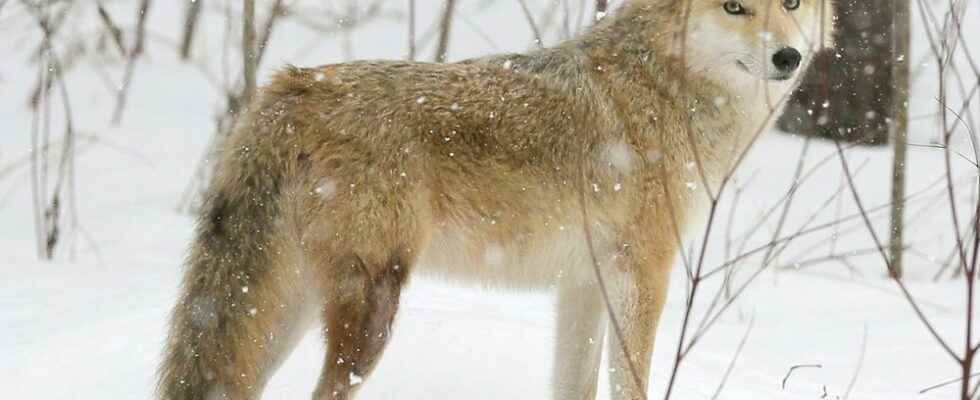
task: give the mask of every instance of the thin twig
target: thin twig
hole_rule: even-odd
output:
[[[835,141],[838,151],[839,156],[851,193],[869,234],[873,240],[887,268],[891,268],[891,260],[880,241],[864,207],[852,178],[849,165],[844,154],[839,141]],[[926,327],[934,338],[946,352],[951,357],[958,362],[963,361],[958,356],[941,336],[925,315],[901,279],[895,279],[893,276],[893,281],[897,284],[920,320]]]
[[[193,42],[201,12],[203,4],[205,0],[190,0],[187,5],[186,14],[184,21],[184,28],[180,48],[180,55],[181,59],[186,60],[190,59]]]
[[[867,348],[868,330],[866,325],[863,330],[861,349],[859,355],[857,365],[846,390],[843,397],[843,400],[848,400],[857,382],[859,375],[862,370]]]
[[[143,52],[146,32],[146,25],[151,4],[151,0],[142,0],[140,5],[137,10],[138,15],[135,40],[133,46],[130,51],[128,60],[125,68],[122,86],[120,87],[112,120],[113,125],[117,125],[121,122],[133,76],[136,62]]]
[[[101,1],[97,1],[97,7],[98,13],[102,22],[106,27],[121,56],[125,56],[127,52],[124,45],[121,30],[111,17],[111,16],[105,8]]]
[[[799,369],[808,368],[814,368],[819,369],[823,366],[819,364],[806,364],[804,365],[795,365],[790,367],[783,379],[781,384],[781,388],[785,391],[789,379],[795,370]]]
[[[256,44],[255,15],[255,0],[243,0],[243,17],[242,24],[243,28],[242,57],[244,76],[244,89],[242,95],[242,103],[247,106],[250,102],[256,90],[256,53],[257,49]]]
[[[957,378],[948,380],[928,387],[923,389],[918,392],[920,394],[924,394],[930,391],[963,381],[962,376]],[[975,377],[980,376],[980,372],[969,375],[971,379]]]
[[[64,71],[61,62],[53,50],[51,23],[42,5],[35,5],[24,0],[23,2],[34,16],[35,20],[43,34],[42,47],[46,63],[45,68],[52,74],[47,79],[57,84],[63,107],[65,123],[64,139],[58,166],[58,175],[54,185],[53,196],[50,204],[43,213],[42,231],[39,235],[42,256],[51,260],[60,237],[60,217],[62,213],[62,196],[64,183],[67,179],[69,188],[67,194],[71,211],[71,233],[76,234],[78,225],[76,200],[74,188],[74,166],[75,136],[74,121],[69,93],[64,80]],[[46,175],[43,171],[48,167],[46,155],[42,160],[42,177],[34,182],[41,190],[41,195],[35,197],[35,207],[43,206],[40,202],[46,202],[46,196],[43,191],[47,183]],[[50,98],[45,89],[45,105],[46,121],[50,116],[50,108],[47,104]]]
[[[535,45],[539,48],[544,48],[543,39],[541,33],[535,21],[533,16],[528,8],[525,0],[518,0],[524,15],[532,31],[534,37],[534,41]]]
[[[447,60],[449,42],[455,4],[455,0],[445,0],[443,13],[440,24],[440,31],[438,43],[434,59],[435,62],[446,62]]]
[[[718,399],[731,374],[740,355],[753,329],[755,321],[755,316],[753,315],[750,320],[747,329],[740,342],[721,380],[712,397],[712,400]]]
[[[408,0],[408,52],[407,59],[410,61],[414,61],[416,57],[416,0]]]
[[[279,19],[287,13],[283,0],[275,0],[272,5],[262,30],[258,37],[255,64],[256,70],[261,65],[274,29]]]

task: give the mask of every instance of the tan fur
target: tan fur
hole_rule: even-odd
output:
[[[554,385],[556,398],[594,398],[601,343],[608,319],[597,287],[586,236],[591,235],[599,266],[612,294],[615,316],[623,325],[625,342],[644,382],[634,386],[614,334],[609,342],[614,398],[639,398],[646,387],[654,335],[666,295],[670,269],[683,233],[696,222],[707,190],[715,189],[757,132],[762,131],[795,81],[767,81],[735,66],[733,55],[718,56],[739,44],[742,58],[780,46],[797,46],[808,63],[814,49],[801,39],[833,25],[828,4],[822,26],[816,0],[805,0],[799,11],[785,12],[778,0],[744,0],[743,5],[759,12],[749,18],[725,15],[721,0],[694,0],[688,12],[679,0],[634,0],[582,37],[530,54],[501,55],[450,64],[366,61],[282,71],[265,87],[238,131],[225,143],[189,258],[183,298],[175,309],[158,391],[163,399],[259,398],[265,382],[315,315],[321,315],[328,351],[315,399],[347,399],[375,366],[387,340],[402,286],[416,269],[452,280],[506,288],[557,288],[559,298]]]

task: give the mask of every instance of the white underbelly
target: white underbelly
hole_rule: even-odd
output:
[[[581,228],[558,227],[552,231],[530,237],[520,237],[504,242],[493,242],[483,239],[480,234],[456,228],[446,228],[436,233],[421,254],[417,269],[422,275],[448,281],[494,288],[532,290],[547,290],[562,282],[587,282],[595,277],[585,233]],[[596,249],[610,249],[608,241],[593,244]],[[596,251],[608,255],[599,259],[609,260],[610,251]]]

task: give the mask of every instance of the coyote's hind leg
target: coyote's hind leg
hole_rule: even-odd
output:
[[[333,287],[329,288],[324,313],[324,333],[327,343],[327,352],[319,383],[313,396],[314,400],[349,399],[358,385],[370,374],[381,355],[390,337],[391,327],[398,307],[401,288],[405,284],[410,266],[403,264],[402,258],[393,257],[383,265],[369,265],[359,256],[349,256],[333,269]]]

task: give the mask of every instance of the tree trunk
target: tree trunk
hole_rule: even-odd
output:
[[[894,73],[892,59],[892,17],[895,4],[894,0],[840,0],[835,3],[839,15],[836,51],[823,53],[814,61],[801,86],[790,101],[778,125],[784,131],[866,144],[886,144],[891,131],[889,121],[892,114]]]
[[[893,164],[891,225],[890,249],[891,267],[889,273],[895,278],[901,278],[903,274],[904,232],[904,225],[906,186],[908,122],[908,104],[910,77],[909,66],[910,36],[910,0],[894,0],[893,32],[894,38],[893,47],[894,73],[893,144],[894,151]]]

